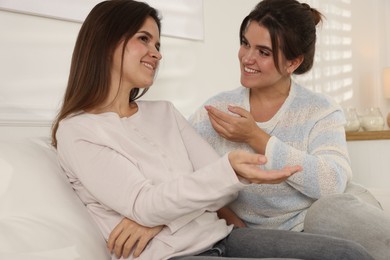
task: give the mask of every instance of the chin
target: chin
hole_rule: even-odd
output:
[[[153,85],[154,81],[147,81],[149,82],[145,82],[138,88],[149,88]]]
[[[244,80],[241,80],[240,82],[243,87],[248,88],[252,88],[256,87],[256,84],[252,82]]]

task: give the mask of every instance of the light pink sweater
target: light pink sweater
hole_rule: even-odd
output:
[[[112,230],[124,216],[146,226],[167,225],[164,229],[152,240],[139,259],[167,259],[174,256],[196,254],[205,250],[230,233],[232,227],[226,225],[225,220],[219,220],[215,211],[235,198],[239,190],[246,186],[238,180],[225,154],[221,159],[210,146],[193,129],[186,120],[168,101],[137,101],[139,111],[131,117],[121,118],[115,113],[92,114],[84,113],[62,121],[57,132],[59,161],[75,191],[83,202],[107,239]]]

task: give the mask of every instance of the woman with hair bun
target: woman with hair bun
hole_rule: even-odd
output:
[[[301,165],[304,169],[276,185],[253,184],[240,191],[237,199],[218,212],[220,217],[225,218],[228,223],[240,227],[302,231],[335,236],[355,241],[367,249],[375,259],[386,260],[390,255],[390,221],[381,210],[348,193],[359,193],[365,196],[367,201],[377,202],[364,188],[350,182],[352,175],[344,129],[345,119],[341,107],[329,97],[309,90],[294,81],[293,76],[306,73],[313,67],[316,39],[316,27],[323,21],[323,15],[316,9],[295,0],[262,0],[244,19],[240,28],[239,39],[241,45],[238,54],[241,70],[241,86],[236,89],[218,94],[210,99],[190,117],[190,122],[200,135],[204,137],[220,155],[235,149],[240,149],[265,155],[268,160],[263,169],[281,169],[287,165]]]

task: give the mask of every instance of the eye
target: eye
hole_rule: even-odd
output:
[[[141,35],[139,38],[142,42],[147,43],[148,43],[150,39],[149,38],[149,37],[145,35]]]
[[[262,49],[259,49],[259,55],[265,57],[267,57],[271,55],[270,51]]]
[[[157,51],[160,51],[160,44],[156,44],[155,47]]]
[[[241,41],[241,45],[244,47],[249,47],[249,44],[245,38],[242,38]]]

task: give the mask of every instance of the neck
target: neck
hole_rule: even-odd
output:
[[[285,80],[281,81],[274,85],[263,88],[254,88],[250,89],[250,94],[251,100],[253,99],[263,103],[273,102],[278,100],[282,100],[284,101],[288,96],[290,91],[291,85],[291,78],[286,78]]]
[[[252,115],[257,122],[265,122],[270,120],[280,109],[287,98],[288,97],[291,85],[291,81],[289,78],[288,80],[281,82],[277,85],[268,87],[269,88],[250,89],[250,111]]]
[[[128,117],[132,115],[138,111],[137,103],[133,102],[129,103],[131,89],[112,88],[108,96],[102,104],[95,108],[87,112],[99,114],[97,113],[112,112],[117,113],[119,117]]]

